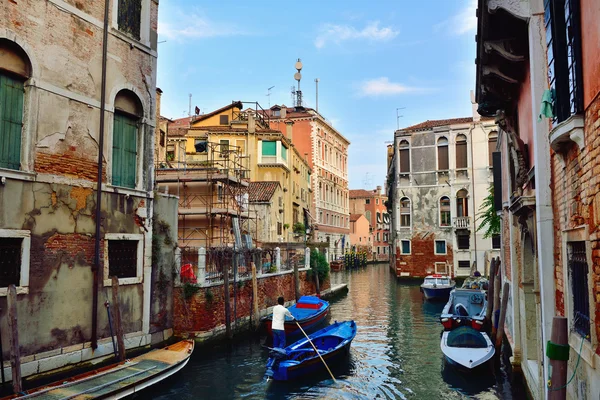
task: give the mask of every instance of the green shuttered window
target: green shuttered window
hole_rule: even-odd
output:
[[[112,165],[112,184],[118,186],[131,188],[135,188],[136,184],[137,152],[137,139],[138,125],[136,120],[130,117],[121,114],[115,113],[114,118]]]
[[[5,168],[19,170],[20,166],[21,145],[22,133],[23,101],[24,93],[23,82],[2,74],[0,74],[0,168]]]
[[[275,141],[262,141],[262,155],[265,156],[275,156],[276,154],[276,146],[277,142]]]

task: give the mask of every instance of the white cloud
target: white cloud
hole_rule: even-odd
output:
[[[244,35],[249,34],[233,24],[214,21],[211,20],[198,11],[194,11],[185,13],[179,9],[174,12],[172,17],[166,17],[159,19],[158,28],[158,32],[161,38],[179,41],[184,41],[187,39],[197,39],[217,37]]]
[[[379,21],[375,21],[370,23],[369,23],[361,30],[349,25],[324,24],[321,28],[314,43],[317,48],[323,48],[328,43],[332,43],[339,44],[344,41],[355,39],[363,39],[373,41],[384,41],[392,39],[397,36],[399,32],[390,27],[379,27]]]
[[[460,35],[476,31],[477,23],[476,13],[477,5],[477,0],[463,0],[466,4],[464,8],[460,10],[457,14],[433,26],[435,31],[448,31],[456,35]]]
[[[362,96],[387,96],[407,93],[424,92],[432,90],[430,89],[421,88],[409,86],[399,83],[391,82],[386,76],[374,79],[368,80],[360,84],[359,93]]]

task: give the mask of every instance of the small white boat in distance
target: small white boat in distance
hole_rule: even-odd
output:
[[[429,275],[425,277],[423,284],[421,284],[421,290],[427,300],[448,300],[450,293],[455,287],[455,283],[449,276],[440,274],[435,274],[433,275]]]
[[[445,357],[450,363],[470,370],[482,365],[491,360],[495,353],[495,348],[487,334],[467,326],[463,326],[450,331],[444,331],[442,335],[441,344],[441,349]]]

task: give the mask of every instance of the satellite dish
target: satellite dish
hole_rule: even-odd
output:
[[[298,60],[295,64],[295,68],[299,71],[301,70],[303,66],[300,60]]]
[[[301,74],[302,73],[298,72],[294,74],[294,79],[298,81],[302,80],[301,79]]]

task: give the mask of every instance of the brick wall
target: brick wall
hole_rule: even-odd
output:
[[[434,235],[419,234],[411,237],[411,255],[405,255],[401,254],[401,248],[396,248],[396,276],[401,277],[403,273],[408,273],[410,277],[424,277],[435,272],[435,262],[444,262],[448,264],[448,272],[453,275],[453,250],[451,244],[447,240],[446,245],[447,254],[443,255],[438,255],[434,254],[434,243],[435,239]]]
[[[511,252],[510,229],[510,214],[507,208],[502,211],[502,218],[501,222],[502,226],[502,247],[503,251],[502,258],[502,267],[501,267],[504,272],[506,279],[512,281],[511,259],[510,250]]]
[[[55,175],[60,175],[71,178],[75,178],[93,181],[97,181],[97,162],[84,159],[70,152],[63,154],[48,154],[39,152],[36,156],[35,163],[35,171],[39,173],[43,173]],[[104,161],[103,166],[102,181],[106,183],[106,164]]]
[[[589,246],[592,263],[589,267],[589,283],[592,290],[593,301],[590,305],[590,317],[595,318],[596,324],[596,336],[600,337],[600,273],[600,122],[600,95],[586,109],[584,126],[585,144],[582,149],[572,143],[560,154],[552,153],[553,190],[555,237],[556,246],[554,251],[555,269],[556,305],[557,313],[564,315],[565,311],[564,299],[566,286],[570,284],[564,281],[564,273],[563,266],[566,256],[562,247],[563,231],[586,225],[589,233]],[[600,346],[595,350],[600,355]]]
[[[174,331],[179,332],[204,332],[225,324],[225,302],[223,285],[207,288],[203,288],[193,296],[185,300],[181,288],[176,289],[174,295]],[[292,273],[257,279],[258,289],[258,306],[260,311],[277,304],[277,297],[282,296],[288,301],[295,298],[295,287]],[[238,285],[237,302],[237,319],[249,316],[252,309],[252,281],[248,280]],[[316,291],[315,283],[306,281],[306,272],[300,271],[300,290],[303,295],[313,295]],[[233,283],[230,287],[231,318],[233,322],[234,300]],[[330,283],[328,278],[321,286],[321,291],[330,288]],[[211,295],[207,296],[207,291],[210,291]]]

